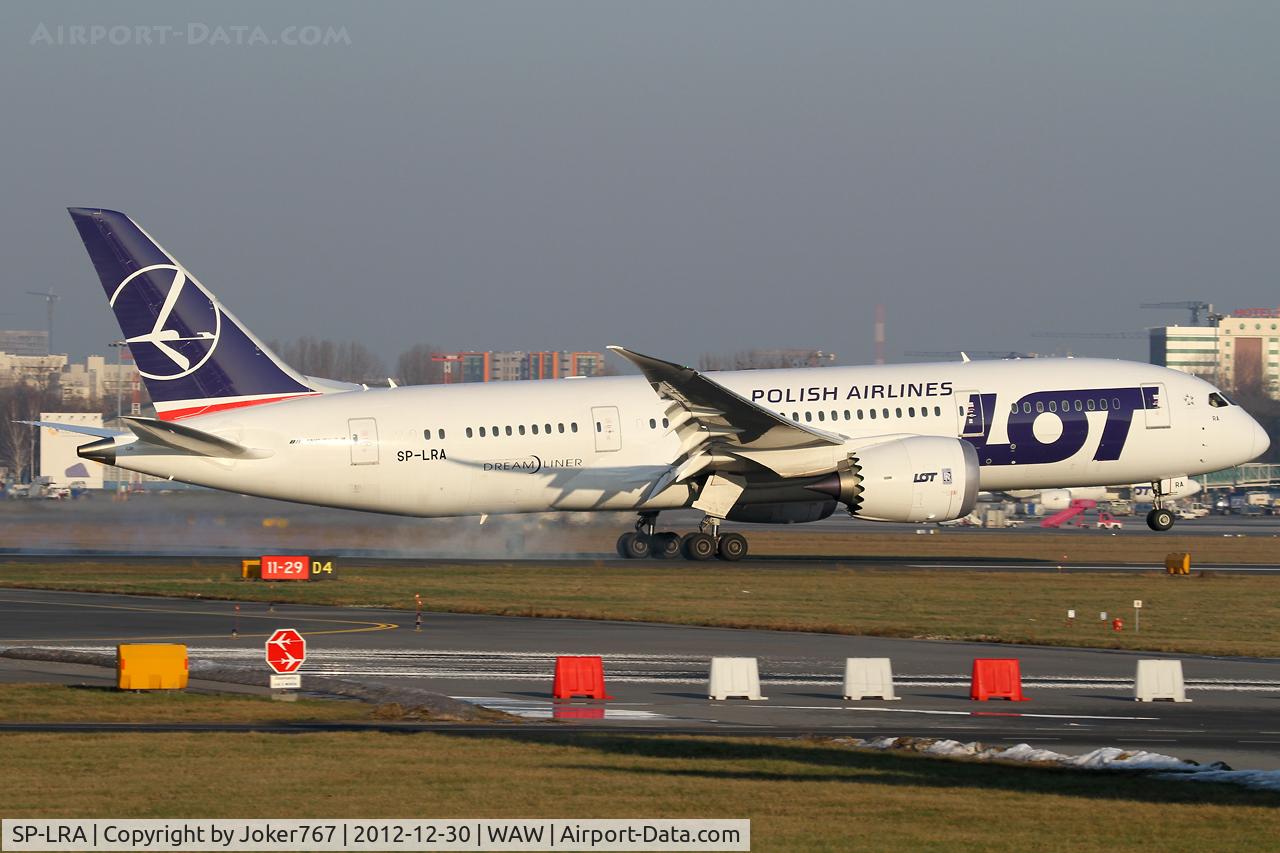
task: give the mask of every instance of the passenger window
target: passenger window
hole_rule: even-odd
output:
[[[1100,401],[1100,407],[1102,411],[1107,411],[1109,407],[1107,398],[1102,398]]]
[[[883,408],[882,411],[882,417],[885,419],[889,418],[890,414],[889,413],[889,409],[887,408]]]
[[[431,437],[431,430],[427,428],[424,432],[424,440],[430,441]]]
[[[811,422],[812,420],[812,412],[806,412],[805,415],[805,421],[807,422]]]
[[[1038,401],[1035,405],[1036,413],[1038,414],[1044,412],[1044,405],[1042,401]]]
[[[935,416],[941,416],[941,407],[939,406],[935,406]]]
[[[1022,405],[1024,414],[1031,414],[1031,404],[1028,402],[1024,402]]]
[[[902,418],[903,414],[903,409],[899,407],[895,409],[895,416],[898,418]]]
[[[574,433],[578,432],[578,426],[576,422],[572,422],[570,426],[571,426],[571,431]]]
[[[831,420],[834,421],[838,420],[838,412],[834,410],[832,411],[831,412]]]
[[[552,426],[549,422],[544,425],[544,430],[547,435],[550,435],[552,432]]]
[[[562,434],[565,432],[565,428],[563,423],[559,423],[557,424],[558,430],[558,432]]]
[[[444,429],[438,429],[438,438],[442,440],[446,438],[446,434]]]
[[[662,424],[664,429],[669,427],[669,419],[665,417],[662,420]]]
[[[466,438],[473,438],[473,430],[471,427],[467,427],[465,431]]]
[[[651,429],[656,429],[657,424],[656,419],[651,418],[650,420],[649,418],[649,424]]]
[[[1082,401],[1078,400],[1074,400],[1074,409],[1077,413],[1083,411]]]
[[[597,421],[595,424],[597,433],[601,433],[603,431],[601,422]]]
[[[848,421],[852,420],[852,414],[850,410],[844,410],[844,420]]]
[[[526,434],[526,429],[524,425],[517,426],[518,434],[522,436]]]
[[[485,427],[479,427],[479,436],[482,437],[486,437],[486,432]]]
[[[877,418],[877,412],[874,408],[869,410],[870,419],[874,419],[873,420]]]
[[[857,419],[859,420],[863,420],[864,418],[864,411],[860,409],[858,410],[857,411]]]
[[[825,415],[824,411],[820,410],[817,413],[819,421],[825,421]]]
[[[1112,398],[1112,408],[1116,410],[1120,410],[1120,402],[1119,398]]]
[[[1016,414],[1019,410],[1018,404],[1016,402],[1011,404],[1011,414]],[[962,416],[964,413],[962,408],[962,410]]]
[[[535,435],[539,435],[539,425],[534,424],[531,426],[532,434]]]
[[[508,426],[505,427],[505,434],[510,437],[513,433],[512,427],[508,425]]]
[[[1087,401],[1086,406],[1088,411],[1095,411],[1095,402],[1092,398]]]
[[[908,416],[912,418],[916,417],[915,407],[908,407]]]
[[[799,421],[799,417],[798,413],[794,412],[793,412],[791,416],[793,420],[794,421],[798,422]]]
[[[1057,401],[1049,401],[1049,410],[1052,414],[1057,412]]]

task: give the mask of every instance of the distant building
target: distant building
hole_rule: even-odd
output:
[[[1198,376],[1231,392],[1250,394],[1265,394],[1274,399],[1280,399],[1280,309],[1246,309],[1215,318],[1211,326],[1174,326],[1151,329],[1150,334],[1150,362]]]
[[[700,359],[700,369],[711,371],[792,368],[832,366],[836,363],[836,354],[821,350],[803,349],[758,349],[743,351],[730,355],[705,354]]]
[[[531,352],[519,351],[469,351],[465,352],[433,354],[433,360],[442,365],[442,381],[447,384],[465,382],[512,381],[531,379],[547,379],[571,376],[594,376],[603,374],[605,358],[602,352],[550,351]]]
[[[22,383],[40,386],[45,386],[57,381],[67,365],[67,355],[17,355],[0,352],[0,387],[8,387]]]
[[[0,353],[21,356],[49,356],[49,336],[47,331],[25,330],[0,330]]]

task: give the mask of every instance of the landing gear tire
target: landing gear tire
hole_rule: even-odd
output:
[[[660,559],[668,559],[677,557],[681,554],[682,546],[681,537],[676,533],[664,532],[653,535],[650,546],[651,556]]]
[[[744,558],[748,552],[748,543],[745,537],[737,533],[728,533],[721,536],[718,545],[718,558],[727,561],[738,561]]]
[[[686,558],[695,561],[704,561],[712,559],[716,554],[717,548],[715,538],[708,534],[700,532],[686,534],[681,543],[681,550]]]
[[[1146,522],[1150,529],[1161,532],[1171,529],[1174,525],[1175,521],[1175,517],[1171,511],[1167,509],[1153,509],[1147,514]]]
[[[651,542],[650,537],[644,534],[627,532],[621,535],[617,542],[617,551],[620,556],[627,559],[643,559],[651,555]]]

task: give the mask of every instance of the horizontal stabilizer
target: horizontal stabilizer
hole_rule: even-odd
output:
[[[100,427],[94,427],[83,425],[52,422],[20,420],[19,423],[45,428],[103,438],[112,438],[126,433]]]
[[[252,459],[264,458],[271,455],[270,451],[250,448],[204,431],[175,422],[127,415],[123,420],[129,428],[142,442],[196,455],[217,458]]]

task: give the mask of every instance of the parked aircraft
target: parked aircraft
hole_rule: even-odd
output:
[[[1101,501],[1121,498],[1120,490],[1127,490],[1131,500],[1152,501],[1158,491],[1162,499],[1175,500],[1193,496],[1201,491],[1201,485],[1189,477],[1165,478],[1157,484],[1149,483],[1137,483],[1128,485],[1099,486],[1034,490],[1013,490],[1006,492],[1010,497],[1020,500],[1034,500],[1039,502],[1045,511],[1054,511],[1068,508],[1073,500],[1086,500]]]

